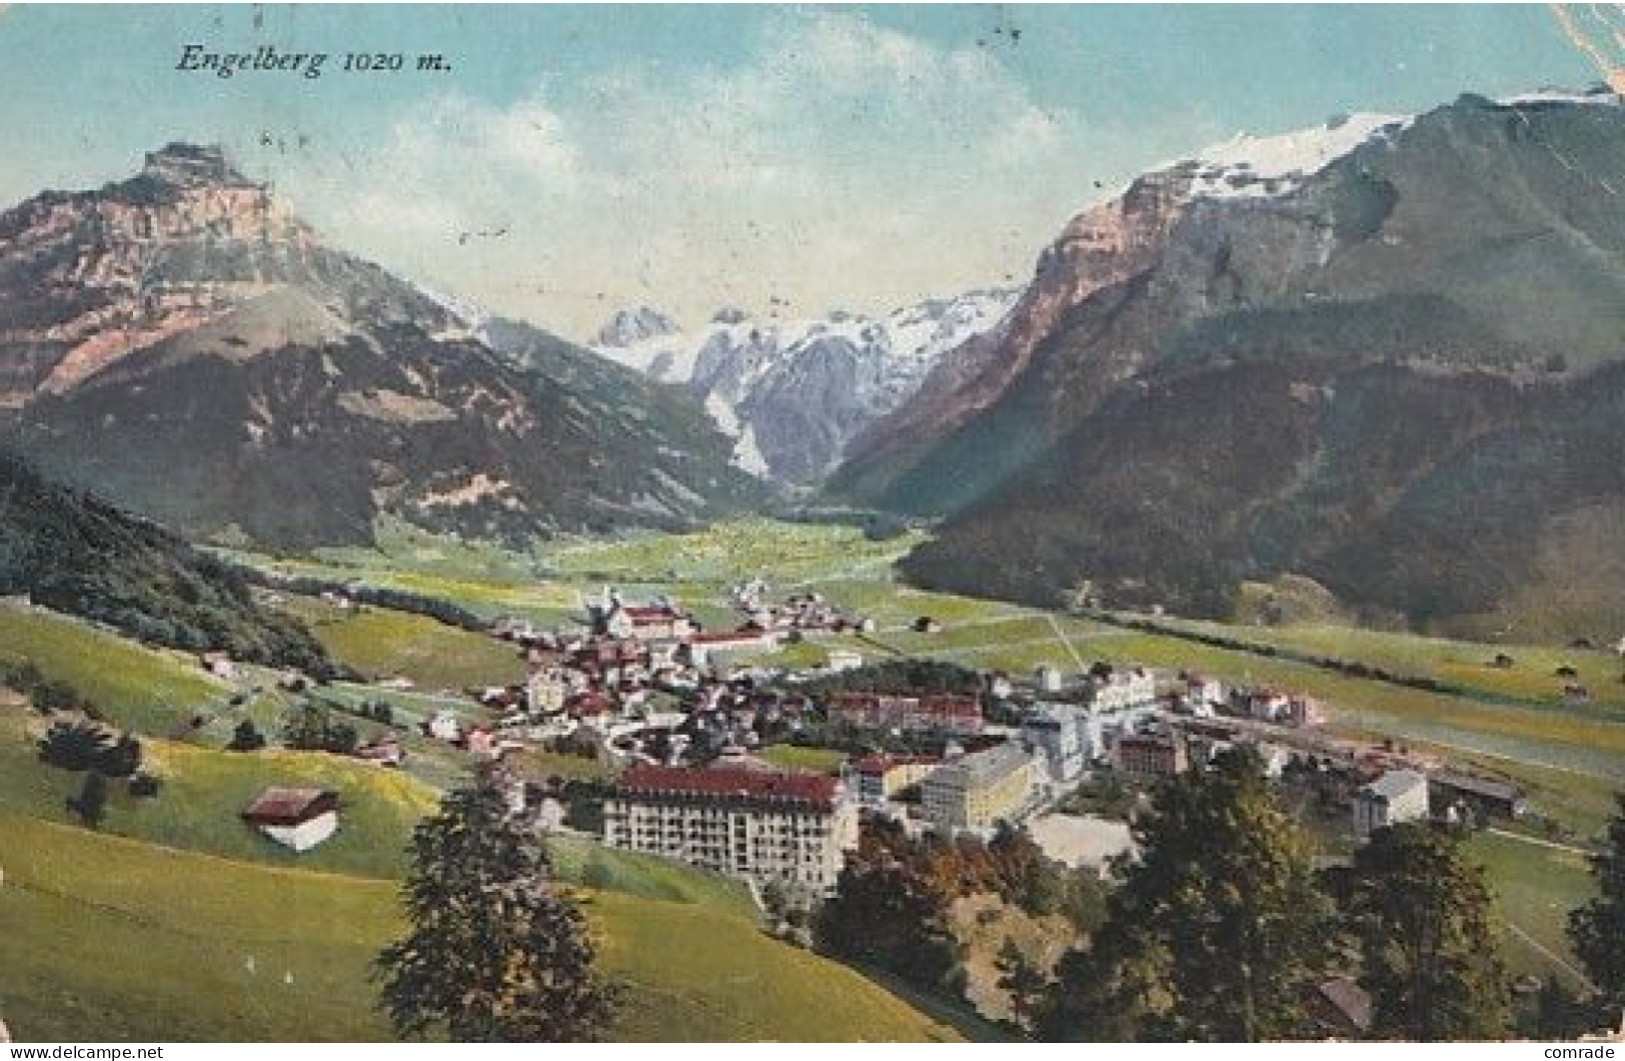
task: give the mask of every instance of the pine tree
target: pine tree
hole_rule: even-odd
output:
[[[1302,999],[1325,962],[1332,923],[1327,902],[1315,887],[1309,841],[1276,804],[1255,754],[1243,751],[1222,756],[1211,771],[1175,779],[1159,791],[1150,814],[1136,829],[1140,858],[1118,866],[1119,884],[1108,900],[1106,921],[1087,950],[1061,962],[1057,988],[1042,1025],[1047,1036],[1066,1038],[1248,1042],[1291,1038],[1305,1029]]]
[[[995,967],[999,974],[996,985],[1009,996],[1013,1022],[1022,1031],[1030,1030],[1034,1019],[1041,1007],[1049,981],[1042,969],[1024,953],[1011,937],[1007,937],[995,961]]]
[[[1363,969],[1361,982],[1373,1000],[1373,1035],[1423,1042],[1496,1039],[1506,1036],[1509,1018],[1507,981],[1491,916],[1492,899],[1482,868],[1464,859],[1455,836],[1428,823],[1408,822],[1376,831],[1354,857],[1352,894],[1346,904],[1353,931],[1361,943]]]
[[[488,770],[474,786],[447,794],[437,815],[418,825],[413,841],[414,866],[402,890],[410,927],[409,935],[382,951],[375,966],[382,983],[381,1003],[401,1037],[421,1037],[437,1031],[458,1042],[545,1042],[592,1041],[606,1029],[619,993],[594,972],[595,951],[579,908],[554,891],[546,850],[515,821]]]
[[[1625,1005],[1625,791],[1616,795],[1618,811],[1609,822],[1605,847],[1591,858],[1592,872],[1599,894],[1585,905],[1570,914],[1568,930],[1576,954],[1599,989],[1606,1018],[1610,1024],[1618,1020]]]
[[[318,751],[325,749],[329,724],[329,715],[326,709],[312,702],[305,702],[290,713],[284,729],[283,740],[288,749]]]

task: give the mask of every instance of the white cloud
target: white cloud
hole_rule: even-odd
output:
[[[385,144],[333,191],[326,217],[367,251],[460,292],[582,335],[622,302],[651,301],[696,320],[727,301],[763,307],[771,293],[813,312],[838,304],[874,310],[907,298],[1025,275],[1038,251],[1070,210],[1089,200],[1083,168],[1102,135],[1063,111],[1049,111],[986,49],[934,46],[847,12],[791,10],[773,15],[747,61],[728,68],[658,69],[625,65],[563,91],[541,89],[505,107],[450,93],[401,117]],[[467,237],[499,230],[502,240]]]

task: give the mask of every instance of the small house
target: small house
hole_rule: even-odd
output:
[[[1337,976],[1318,983],[1310,992],[1305,1001],[1308,1014],[1323,1034],[1333,1039],[1348,1040],[1363,1038],[1370,1030],[1373,1018],[1373,1005],[1370,995],[1351,977]]]
[[[456,716],[446,711],[439,711],[429,719],[425,726],[428,735],[438,740],[449,742],[458,742],[462,736],[462,725]]]
[[[500,757],[501,751],[496,734],[491,730],[482,726],[477,726],[470,729],[466,736],[466,742],[469,752],[477,758],[487,760],[494,760]]]
[[[1355,835],[1363,840],[1377,829],[1408,821],[1428,818],[1430,811],[1428,779],[1420,773],[1409,770],[1390,770],[1357,791],[1353,800],[1353,824]]]
[[[392,736],[385,736],[361,745],[355,751],[356,757],[381,766],[400,767],[407,755],[399,740]]]
[[[234,680],[237,675],[235,663],[225,651],[210,651],[202,654],[201,662],[205,670],[212,676],[226,680]]]
[[[1440,771],[1430,774],[1430,798],[1446,806],[1467,805],[1483,816],[1509,820],[1521,818],[1528,810],[1528,800],[1524,791],[1513,783],[1447,771]]]
[[[826,668],[833,672],[841,672],[858,669],[863,666],[863,656],[859,652],[843,649],[829,649],[826,654]]]
[[[332,790],[272,787],[265,790],[240,813],[243,820],[256,827],[273,840],[297,852],[307,851],[331,837],[338,827],[338,794]]]

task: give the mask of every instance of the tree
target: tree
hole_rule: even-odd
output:
[[[514,819],[489,770],[482,771],[472,787],[451,792],[443,799],[439,813],[418,825],[412,842],[413,868],[402,890],[410,928],[405,938],[385,948],[377,958],[375,976],[382,981],[380,1004],[402,1037],[421,1037],[434,1029],[459,1042],[590,1041],[602,1033],[614,1011],[618,991],[594,972],[595,951],[579,908],[554,890],[547,851]]]
[[[71,797],[66,801],[68,809],[76,815],[82,824],[91,829],[97,829],[105,818],[108,793],[107,779],[99,772],[92,770],[86,774],[79,794],[75,799]]]
[[[836,895],[819,907],[814,935],[819,948],[844,960],[889,971],[918,986],[958,994],[963,950],[949,923],[949,908],[955,883],[950,847],[910,840],[897,823],[873,819],[865,820],[857,851],[850,854],[838,878]]]
[[[994,963],[998,973],[997,986],[1006,993],[1010,1001],[1012,1018],[1017,1027],[1025,1032],[1031,1029],[1035,1016],[1041,1009],[1050,981],[1039,965],[1026,955],[1010,936],[1006,938]]]
[[[315,751],[325,749],[329,719],[328,712],[319,705],[307,701],[292,712],[284,729],[283,740],[289,749]]]
[[[252,720],[245,718],[235,727],[231,741],[226,746],[227,750],[239,752],[252,752],[262,749],[266,743],[265,737],[260,733]]]
[[[1610,1020],[1617,1018],[1625,1003],[1625,937],[1625,791],[1616,795],[1618,810],[1609,823],[1604,848],[1589,859],[1599,895],[1570,914],[1568,930],[1576,954],[1599,989],[1602,1003]]]
[[[1057,986],[1043,1019],[1044,1034],[1059,1038],[1248,1042],[1291,1038],[1305,1029],[1301,1000],[1324,966],[1332,922],[1328,903],[1315,887],[1309,841],[1276,804],[1255,753],[1240,751],[1220,756],[1210,772],[1185,775],[1160,788],[1149,813],[1135,828],[1140,857],[1117,864],[1118,885],[1108,898],[1106,919],[1087,950],[1069,955],[1059,964]]]
[[[75,772],[94,769],[113,746],[113,736],[96,723],[59,721],[51,725],[44,737],[38,743],[39,760],[49,765]]]
[[[72,685],[60,680],[46,681],[40,680],[31,689],[33,706],[39,713],[48,715],[58,711],[68,711],[80,706],[82,699]]]
[[[284,743],[293,750],[322,751],[344,755],[352,754],[360,742],[356,727],[345,721],[334,722],[329,707],[307,701],[291,714],[284,729]]]
[[[1491,920],[1492,899],[1482,868],[1464,859],[1456,837],[1427,823],[1408,822],[1377,830],[1353,858],[1351,893],[1346,904],[1350,925],[1361,945],[1362,985],[1373,997],[1373,1034],[1422,1042],[1497,1039],[1505,1036],[1509,1015],[1508,984]]]
[[[352,724],[345,722],[331,723],[327,729],[322,750],[341,755],[352,755],[358,746],[360,738],[357,730]]]
[[[143,752],[140,742],[133,734],[124,733],[115,744],[101,755],[97,768],[99,772],[113,778],[123,778],[130,777],[138,771],[141,765]]]

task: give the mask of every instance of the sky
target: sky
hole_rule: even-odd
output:
[[[652,305],[695,327],[724,305],[804,317],[837,308],[875,314],[926,297],[1026,282],[1041,251],[1073,214],[1115,193],[1136,174],[1237,134],[1285,132],[1356,110],[1414,114],[1472,92],[1496,97],[1549,86],[1587,88],[1602,76],[1545,5],[900,5],[497,5],[0,5],[0,205],[9,206],[47,188],[92,188],[137,172],[144,153],[172,140],[222,144],[246,175],[271,181],[328,240],[441,290],[581,340],[619,308]],[[208,52],[326,53],[318,78],[287,70],[177,70],[187,44]],[[343,70],[345,54],[401,54],[400,71]],[[418,70],[419,55],[441,55],[445,70]]]

